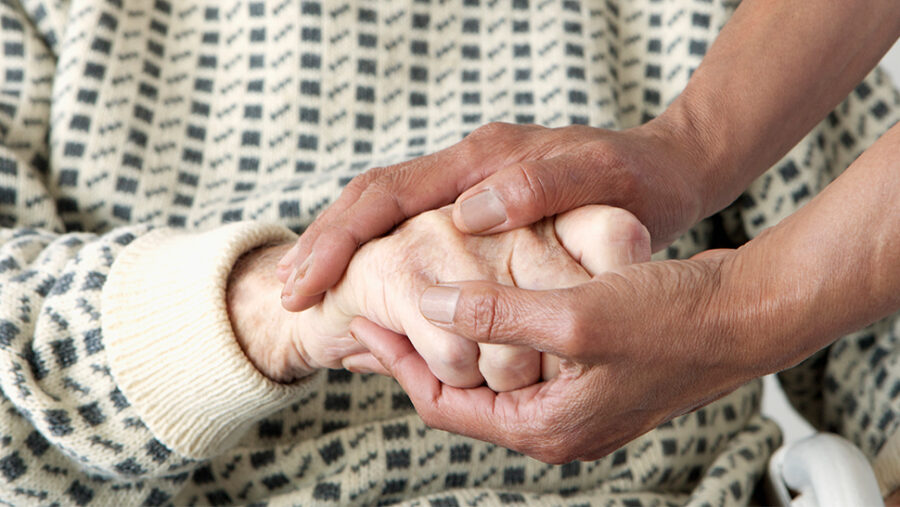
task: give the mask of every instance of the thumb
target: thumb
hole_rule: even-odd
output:
[[[453,219],[456,226],[461,232],[489,234],[513,229],[534,223],[546,217],[555,215],[594,201],[593,193],[589,190],[595,182],[585,178],[586,172],[577,169],[578,162],[567,157],[557,157],[551,159],[520,162],[507,166],[488,177],[459,196],[453,210]]]
[[[459,282],[452,285],[439,285],[430,287],[423,292],[419,304],[421,314],[433,324],[465,338],[481,343],[521,345],[566,358],[570,358],[579,351],[580,331],[587,328],[580,320],[590,312],[580,312],[578,306],[580,288],[546,291],[535,291],[505,286],[489,282]]]

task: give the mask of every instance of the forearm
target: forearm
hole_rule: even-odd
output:
[[[779,159],[848,94],[876,64],[900,34],[900,3],[890,0],[863,2],[779,0],[747,0],[742,3],[713,44],[682,94],[659,119],[659,124],[682,133],[684,143],[702,152],[703,162],[691,175],[696,187],[704,193],[700,198],[703,217],[713,214],[730,203],[757,177]]]
[[[739,335],[748,339],[747,347],[759,358],[768,358],[770,369],[781,369],[799,361],[838,338],[900,309],[900,214],[894,204],[900,201],[900,186],[897,175],[900,164],[900,126],[895,126],[867,151],[839,178],[809,204],[741,249],[724,266],[723,301],[740,314],[727,316],[740,324]]]

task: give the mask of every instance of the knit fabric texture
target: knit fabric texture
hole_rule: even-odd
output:
[[[0,401],[0,501],[16,505],[170,505],[206,504],[463,506],[468,505],[726,505],[746,503],[780,437],[776,426],[759,415],[760,382],[755,381],[692,413],[679,417],[598,461],[548,465],[500,447],[427,428],[393,379],[338,370],[321,371],[291,386],[272,383],[252,367],[234,340],[223,299],[234,260],[259,245],[293,240],[357,173],[449,147],[482,124],[494,121],[627,129],[655,117],[677,96],[737,4],[720,0],[590,0],[183,0],[0,0]],[[701,223],[659,256],[687,257],[724,238],[739,244],[805,204],[900,117],[900,99],[885,75],[876,70],[823,122],[725,212]],[[789,393],[811,418],[852,438],[873,461],[880,455],[882,487],[900,484],[900,442],[895,438],[900,380],[896,319],[889,319],[834,346],[794,372]]]

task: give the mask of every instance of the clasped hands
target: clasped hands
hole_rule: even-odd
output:
[[[277,317],[271,320],[273,297],[258,297],[280,291],[280,283],[265,266],[276,253],[284,253],[284,247],[273,247],[256,253],[237,270],[229,292],[233,314],[252,316],[233,318],[237,335],[249,357],[271,378],[286,381],[301,377],[318,368],[340,368],[387,373],[381,365],[352,334],[351,321],[360,316],[386,329],[408,336],[435,376],[447,385],[463,388],[475,387],[485,383],[496,392],[515,390],[555,376],[558,369],[557,359],[529,347],[478,343],[431,324],[452,321],[447,298],[459,290],[438,284],[463,280],[480,280],[533,290],[559,289],[578,285],[617,266],[650,259],[650,245],[647,231],[629,212],[605,206],[588,206],[542,221],[532,226],[490,236],[465,236],[452,225],[449,207],[424,213],[405,222],[390,235],[364,245],[353,258],[344,277],[313,307],[297,314],[275,308]],[[266,318],[254,323],[252,314]],[[492,309],[474,308],[478,313]]]
[[[548,462],[597,459],[669,419],[716,399],[764,372],[758,356],[766,345],[740,342],[732,316],[715,309],[734,307],[734,301],[723,301],[724,270],[741,270],[733,251],[707,253],[692,260],[648,262],[651,249],[660,249],[705,214],[691,188],[708,188],[688,179],[701,168],[689,145],[659,121],[622,133],[582,127],[554,129],[493,124],[447,150],[392,167],[370,171],[357,178],[293,246],[270,247],[247,254],[234,270],[228,291],[229,309],[237,338],[253,363],[270,378],[288,383],[318,368],[341,368],[390,374],[402,384],[421,417],[431,426],[496,443]],[[473,214],[465,199],[484,195]],[[593,202],[609,202],[618,207],[586,206]],[[286,311],[272,303],[280,295]],[[664,164],[691,169],[670,171]]]

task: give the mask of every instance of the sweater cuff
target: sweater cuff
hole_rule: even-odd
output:
[[[189,458],[202,459],[211,457],[235,444],[252,423],[300,398],[308,388],[306,382],[284,385],[270,380],[258,371],[244,354],[234,335],[227,310],[225,297],[229,274],[236,260],[244,253],[261,245],[291,241],[297,236],[281,226],[242,222],[201,233],[188,233],[164,229],[154,231],[135,240],[119,254],[112,267],[102,295],[102,332],[113,375],[120,389],[157,439],[171,449]]]

